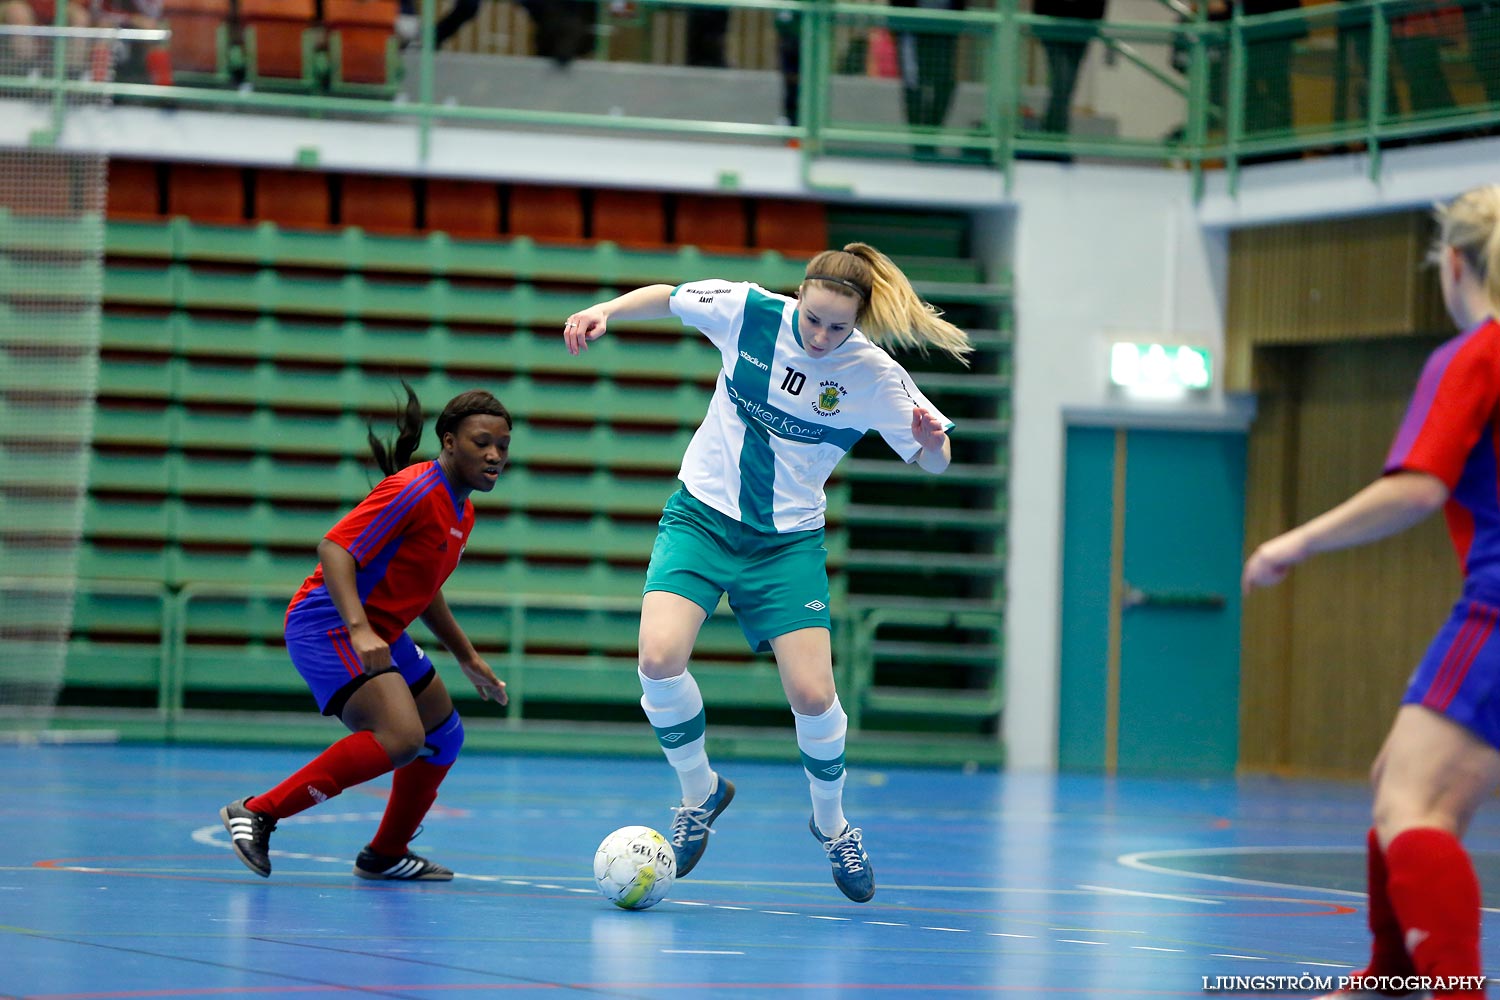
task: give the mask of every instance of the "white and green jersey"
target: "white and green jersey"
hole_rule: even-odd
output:
[[[677,286],[671,294],[670,309],[685,325],[699,328],[720,351],[723,365],[706,416],[685,452],[679,476],[690,493],[707,505],[756,529],[783,532],[814,529],[823,526],[826,504],[824,486],[836,464],[872,428],[908,463],[916,458],[921,448],[911,432],[912,411],[920,405],[948,428],[953,424],[922,394],[902,366],[856,329],[840,346],[818,359],[803,350],[797,324],[797,301],[752,284],[710,279]]]

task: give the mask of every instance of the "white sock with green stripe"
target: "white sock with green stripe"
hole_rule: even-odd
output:
[[[683,805],[696,806],[702,804],[713,790],[715,776],[710,766],[705,748],[705,714],[703,700],[695,680],[687,670],[673,678],[652,679],[637,669],[643,693],[641,704],[668,761],[677,772],[682,788]]]
[[[847,718],[836,695],[829,709],[817,716],[807,716],[793,711],[799,748],[805,771],[808,775],[815,823],[825,836],[832,837],[841,834],[847,825],[842,808],[842,794],[845,782],[844,754]]]

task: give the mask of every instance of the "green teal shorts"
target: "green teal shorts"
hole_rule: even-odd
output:
[[[779,533],[756,530],[702,503],[682,488],[666,502],[648,568],[644,592],[666,591],[689,599],[711,616],[724,593],[751,647],[757,652],[770,651],[770,639],[806,627],[830,628],[829,594],[823,529]]]

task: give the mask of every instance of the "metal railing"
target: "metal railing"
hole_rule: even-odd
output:
[[[1170,164],[1200,173],[1220,162],[1233,174],[1249,159],[1358,148],[1369,151],[1371,174],[1379,174],[1381,149],[1392,143],[1494,130],[1500,115],[1500,15],[1480,0],[1440,6],[1433,0],[1356,0],[1256,16],[1150,22],[1093,22],[1041,17],[1021,12],[1017,0],[999,0],[991,10],[948,11],[814,0],[640,0],[639,8],[664,14],[684,8],[721,8],[793,19],[797,48],[798,94],[796,124],[736,120],[462,105],[437,90],[432,0],[423,0],[421,40],[409,60],[415,71],[393,99],[320,93],[269,92],[248,86],[201,88],[75,78],[63,56],[63,29],[0,29],[50,33],[53,55],[45,71],[0,78],[0,92],[49,100],[52,126],[31,136],[35,145],[55,141],[69,108],[64,96],[99,95],[151,104],[399,121],[414,124],[417,163],[429,161],[434,129],[453,126],[543,126],[592,133],[690,136],[799,145],[810,187],[810,163],[830,153],[950,158],[985,163],[1007,174],[1018,157],[1089,157]],[[1108,85],[1095,88],[1102,102],[1124,86],[1134,107],[1181,115],[1180,127],[1161,135],[1040,131],[1028,104],[1044,79],[1038,54],[1048,41],[1071,38],[1104,51]],[[928,60],[953,102],[967,102],[963,127],[942,107],[946,120],[891,122],[888,111],[911,81],[865,79],[835,58],[835,39],[877,29],[901,40],[947,38],[931,50],[964,63],[956,69]],[[878,120],[848,95],[877,91],[885,119]],[[1289,100],[1291,78],[1302,92],[1292,118],[1279,105]],[[1341,107],[1327,116],[1316,106],[1329,88]],[[128,41],[147,43],[149,32],[119,32]],[[682,67],[642,67],[640,71],[682,71]],[[1436,65],[1440,91],[1429,86]],[[1351,114],[1349,94],[1361,95]]]

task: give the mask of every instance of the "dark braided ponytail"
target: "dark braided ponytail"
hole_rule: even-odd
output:
[[[397,410],[397,435],[393,443],[388,444],[379,439],[372,425],[368,427],[367,439],[375,461],[385,475],[389,476],[411,464],[411,457],[419,444],[424,424],[424,418],[419,400],[411,386],[403,379],[401,384],[406,394],[406,403]]]

